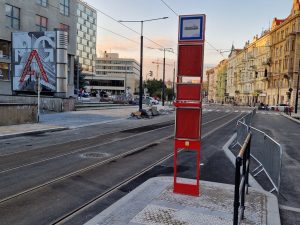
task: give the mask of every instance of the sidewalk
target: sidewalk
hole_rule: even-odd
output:
[[[0,139],[10,138],[23,135],[59,131],[69,129],[74,129],[93,125],[97,125],[121,120],[125,120],[130,117],[130,114],[135,111],[138,111],[138,106],[131,107],[127,107],[111,108],[96,110],[77,111],[57,113],[52,112],[48,113],[42,113],[40,116],[40,122],[35,124],[25,124],[6,126],[0,126]],[[158,106],[158,110],[163,108],[162,106]]]
[[[296,113],[291,113],[291,115],[290,116],[285,113],[282,113],[280,114],[287,118],[291,120],[300,124],[300,115],[299,111],[296,115]]]
[[[200,197],[195,197],[177,194],[174,194],[172,189],[173,181],[173,177],[156,177],[147,181],[92,219],[85,224],[86,225],[152,225],[174,224],[195,225],[232,225],[233,215],[233,194],[234,186],[232,185],[202,181],[200,181]],[[277,200],[275,196],[267,192],[251,188],[246,198],[245,220],[242,221],[242,224],[271,225],[280,225],[280,223]],[[189,182],[189,179],[183,179],[182,182]]]

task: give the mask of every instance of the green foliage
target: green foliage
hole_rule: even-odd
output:
[[[152,80],[148,80],[144,82],[144,88],[146,87],[148,90],[148,94],[149,92],[150,96],[159,96],[160,98],[161,94],[162,88],[163,83],[162,80],[158,80],[154,79]]]
[[[148,90],[149,95],[153,97],[156,96],[160,98],[161,98],[163,82],[162,80],[158,80],[154,79],[152,80],[148,80],[144,82],[144,88],[146,87]],[[166,84],[165,86],[165,99],[172,100],[173,98],[173,90],[169,88],[166,87]]]
[[[85,76],[87,76],[83,73],[82,72],[82,67],[80,63],[79,64],[75,58],[74,63],[74,85],[76,90],[77,88],[77,72],[78,74],[77,68],[79,65],[79,90],[80,88],[84,89],[86,85],[87,87],[87,82],[85,80]]]

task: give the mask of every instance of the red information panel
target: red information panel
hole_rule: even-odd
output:
[[[187,76],[198,77],[202,77],[203,69],[203,46],[204,45],[201,44],[197,45],[179,45],[178,50],[179,54],[178,59],[178,76]]]
[[[176,111],[176,131],[175,138],[182,139],[190,139],[199,140],[200,138],[200,125],[201,121],[200,120],[201,110],[200,108],[196,109],[188,108],[177,108]]]
[[[201,84],[177,84],[177,101],[186,101],[184,100],[191,101],[200,101],[201,99]]]

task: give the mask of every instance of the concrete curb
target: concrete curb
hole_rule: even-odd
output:
[[[235,167],[235,162],[236,158],[233,153],[229,150],[229,147],[236,137],[238,135],[235,133],[225,144],[222,149],[223,149],[226,155]],[[249,182],[251,186],[257,189],[264,190],[260,184],[255,180],[253,176],[249,173]]]
[[[6,139],[16,137],[28,135],[38,134],[50,132],[55,132],[60,131],[67,130],[70,128],[64,127],[58,127],[56,128],[50,128],[38,130],[29,131],[16,133],[0,135],[0,139]]]
[[[295,122],[300,124],[300,120],[298,120],[294,118],[291,116],[289,116],[283,113],[281,113],[282,117],[283,115],[284,117],[289,119]]]

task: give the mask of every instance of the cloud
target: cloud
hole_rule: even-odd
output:
[[[116,53],[118,53],[123,56],[121,57],[128,58],[135,58],[139,51],[139,41],[136,43],[130,41],[125,39],[124,40],[117,38],[113,38],[105,36],[102,36],[104,37],[98,39],[97,46],[97,56],[100,57],[103,53],[104,51]]]

